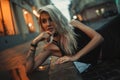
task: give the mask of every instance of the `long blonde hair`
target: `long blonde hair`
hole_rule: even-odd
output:
[[[38,14],[40,14],[44,11],[48,13],[53,21],[56,23],[56,27],[55,25],[57,31],[60,36],[60,41],[59,39],[60,45],[64,50],[66,53],[66,54],[70,54],[74,53],[75,49],[76,49],[77,43],[75,37],[76,34],[74,33],[73,29],[74,29],[68,22],[68,21],[64,15],[53,5],[46,5],[48,6],[41,7],[38,12]]]

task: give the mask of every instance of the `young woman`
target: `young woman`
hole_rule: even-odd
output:
[[[59,57],[56,61],[55,63],[57,64],[61,64],[70,61],[75,61],[79,59],[84,56],[99,45],[103,40],[103,37],[98,33],[94,30],[80,22],[81,21],[73,20],[69,23],[68,21],[62,13],[53,5],[47,5],[47,6],[40,8],[38,12],[39,16],[38,20],[41,28],[41,34],[32,41],[32,51],[35,51],[36,47],[36,45],[40,42],[45,42],[44,48],[35,58],[34,68],[38,67],[40,65],[51,55],[53,55]],[[82,31],[85,34],[90,38],[90,40],[82,49],[78,48],[79,46],[77,45],[81,42],[78,42],[80,38],[81,34],[76,34],[75,29]]]

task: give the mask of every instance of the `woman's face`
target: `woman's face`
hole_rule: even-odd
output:
[[[55,27],[55,22],[53,22],[50,16],[47,12],[42,12],[41,15],[40,19],[40,23],[44,31],[48,31],[52,33],[53,34],[54,34],[56,30]]]

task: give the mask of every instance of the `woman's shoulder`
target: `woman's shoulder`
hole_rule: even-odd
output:
[[[78,28],[76,28],[75,26],[74,31],[77,36],[77,37],[81,38],[88,37],[83,31]]]

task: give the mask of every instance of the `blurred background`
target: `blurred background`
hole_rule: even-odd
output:
[[[38,24],[37,21],[37,13],[36,13],[39,8],[46,5],[51,4],[55,5],[58,9],[59,8],[69,21],[72,19],[77,19],[94,29],[98,29],[99,28],[117,15],[119,14],[120,8],[120,1],[118,0],[0,0],[0,45],[3,45],[1,46],[0,47],[0,51],[2,51],[6,49],[23,43],[29,41],[35,37],[36,35],[40,33],[40,29]]]
[[[45,6],[51,4],[56,6],[65,16],[68,20],[69,21],[73,19],[76,19],[87,25],[95,30],[101,29],[103,25],[104,25],[113,19],[120,14],[120,0],[0,0],[0,54],[3,53],[13,52],[16,53],[26,53],[29,48],[30,43],[40,32],[40,28],[38,24],[37,18],[38,16],[37,11],[40,7]],[[40,67],[40,69],[45,69],[44,67]],[[36,55],[39,51],[39,48],[36,53]],[[6,77],[4,77],[4,80],[5,80]],[[1,76],[2,76],[1,72],[0,75]],[[44,77],[43,75],[42,79]],[[39,47],[41,47],[40,45]]]

